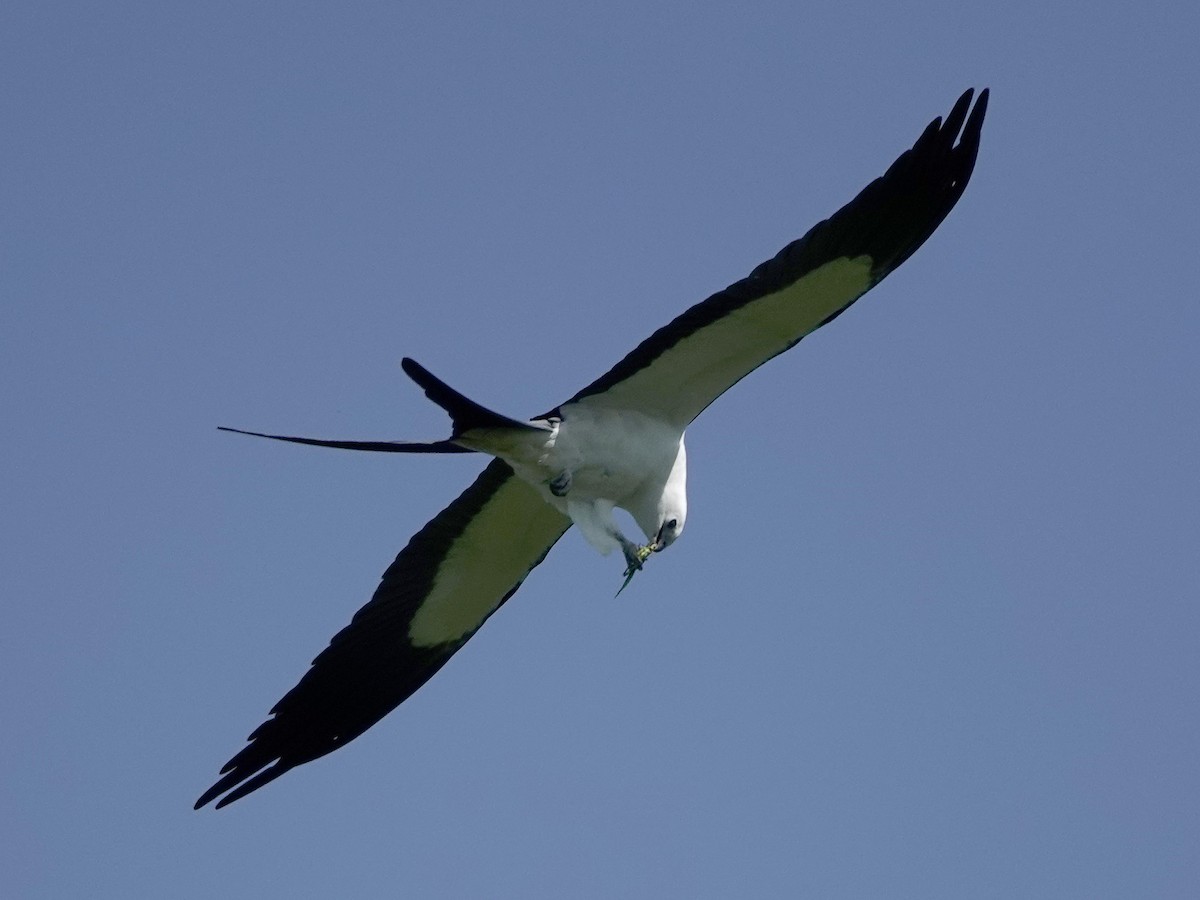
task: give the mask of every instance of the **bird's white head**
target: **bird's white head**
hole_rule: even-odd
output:
[[[652,544],[654,551],[659,552],[669,546],[679,537],[683,530],[686,517],[686,503],[679,508],[665,511],[656,536]]]
[[[661,551],[672,544],[681,534],[684,528],[687,512],[686,479],[686,451],[681,437],[674,463],[659,500],[657,511],[657,531],[651,546],[656,552]]]

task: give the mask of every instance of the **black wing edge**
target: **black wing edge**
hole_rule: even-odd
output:
[[[454,540],[513,474],[509,466],[497,458],[490,463],[471,486],[413,536],[385,573],[372,598],[313,661],[303,678],[269,711],[271,716],[248,737],[249,743],[221,769],[222,777],[200,796],[193,807],[198,810],[223,794],[216,806],[217,810],[257,790],[293,768],[327,754],[357,738],[424,685],[475,632],[451,643],[427,648],[412,647],[407,628],[430,587],[438,567]],[[520,587],[520,581],[502,598],[501,605]]]
[[[429,442],[359,441],[319,439],[261,433],[223,426],[218,426],[218,430],[222,431],[299,444],[363,451],[405,453],[470,453],[475,451],[455,444],[448,440]]]
[[[885,174],[865,187],[852,201],[781,250],[775,257],[754,269],[750,275],[695,305],[647,338],[604,375],[578,392],[567,403],[604,392],[643,369],[679,341],[741,307],[781,289],[833,259],[869,256],[873,262],[872,287],[909,258],[932,234],[962,197],[976,161],[990,91],[984,88],[971,110],[972,89],[963,92],[944,121],[936,117],[913,145],[890,166]],[[557,408],[541,418],[561,415]],[[826,322],[845,311],[846,306],[834,313]]]

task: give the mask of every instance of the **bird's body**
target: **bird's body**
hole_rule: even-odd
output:
[[[692,307],[646,339],[611,370],[551,412],[524,421],[500,415],[458,393],[409,358],[403,368],[452,419],[451,437],[430,443],[337,441],[247,433],[305,444],[374,451],[434,453],[482,452],[495,457],[470,487],[415,534],[384,575],[373,597],[332,641],[221,772],[223,776],[197,800],[197,809],[220,796],[219,808],[261,787],[290,769],[328,753],[360,735],[424,684],[514,592],[573,523],[602,554],[620,548],[627,563],[627,580],[653,550],[664,550],[682,533],[687,514],[685,429],[705,408],[741,378],[835,318],[914,253],[958,202],[974,167],[987,100],[984,90],[971,110],[972,91],[964,93],[945,120],[934,119],[914,145],[851,202],[741,280]],[[629,511],[649,543],[639,546],[621,533],[612,516],[616,507]]]
[[[546,502],[572,520],[590,544],[605,555],[630,543],[613,522],[613,507],[627,510],[651,543],[658,539],[662,523],[676,517],[680,531],[686,511],[686,457],[682,430],[670,423],[635,410],[614,409],[586,400],[562,406],[543,438],[536,432],[493,431],[476,436],[473,432],[458,439],[458,443],[503,459],[518,477],[539,491]]]
[[[630,571],[640,569],[646,552],[664,549],[679,536],[686,517],[686,462],[682,427],[661,414],[613,405],[600,396],[583,396],[563,404],[551,412],[525,422],[492,411],[459,393],[413,360],[405,358],[401,366],[452,418],[451,445],[500,458],[550,505],[579,526],[586,539],[604,555],[620,547]],[[628,510],[650,541],[642,548],[623,535],[613,519],[613,508]]]

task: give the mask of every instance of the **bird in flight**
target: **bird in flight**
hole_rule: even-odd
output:
[[[974,169],[988,97],[986,88],[972,105],[973,90],[964,92],[945,119],[933,120],[913,145],[843,208],[732,285],[697,304],[648,337],[611,370],[548,413],[523,421],[494,413],[457,392],[409,358],[402,369],[452,418],[451,437],[430,443],[342,441],[240,432],[295,443],[370,451],[443,453],[480,452],[494,457],[473,484],[414,535],[385,573],[374,595],[319,655],[297,685],[287,692],[195,805],[197,810],[219,797],[217,809],[253,792],[293,768],[336,750],[366,731],[426,683],[516,590],[573,523],[599,552],[622,551],[627,584],[653,552],[664,550],[680,537],[687,519],[685,429],[706,407],[745,376],[836,317],[901,264],[927,240],[959,200]],[[648,540],[640,545],[622,533],[612,518],[615,507],[628,511]]]

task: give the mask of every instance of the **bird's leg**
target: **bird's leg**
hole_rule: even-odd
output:
[[[552,479],[547,482],[548,489],[556,497],[564,497],[570,489],[572,481],[572,476],[570,471],[565,469]]]
[[[617,592],[617,597],[627,587],[636,572],[642,570],[644,562],[654,550],[655,543],[643,546],[636,545],[618,532],[614,536],[619,540],[627,565],[624,575],[625,580]]]
[[[626,538],[618,532],[615,536],[620,543],[627,565],[625,575],[631,577],[633,573],[642,569],[644,563],[654,551],[657,545],[656,541],[646,545],[638,545]]]
[[[639,546],[618,532],[615,536],[619,542],[627,565],[626,576],[642,569],[644,561],[649,554],[645,552],[645,548]]]
[[[627,585],[637,571],[641,570],[645,561],[657,546],[655,542],[645,546],[638,545],[624,536],[612,518],[613,504],[609,501],[597,501],[592,504],[584,505],[568,499],[568,508],[573,520],[588,534],[587,528],[599,525],[608,541],[592,540],[593,545],[605,553],[615,544],[620,547],[627,565],[625,572],[625,580],[621,590]]]

